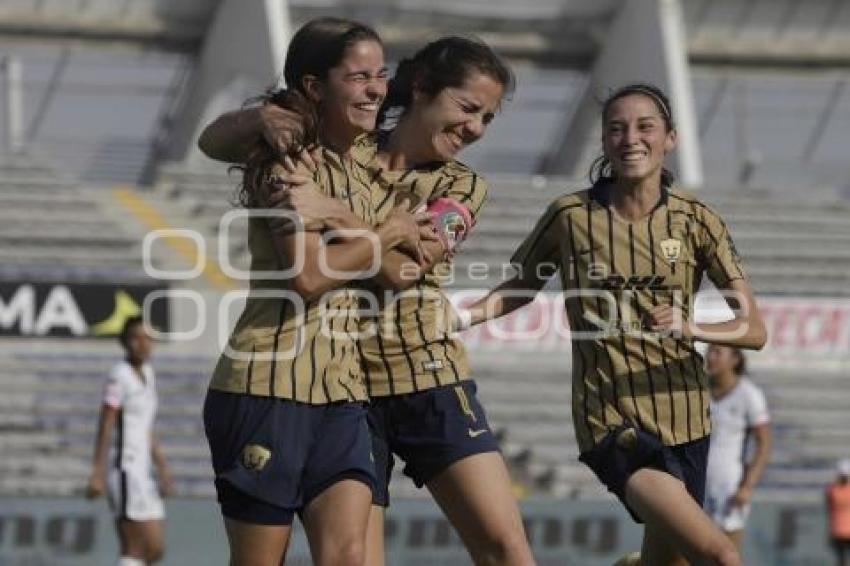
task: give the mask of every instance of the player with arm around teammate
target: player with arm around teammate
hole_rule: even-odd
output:
[[[401,246],[415,256],[420,249],[420,225],[404,208],[395,209],[382,225],[372,228],[368,189],[352,171],[346,152],[356,137],[371,128],[385,89],[383,49],[377,34],[367,26],[341,19],[320,19],[303,25],[289,44],[284,72],[287,87],[264,96],[264,107],[297,106],[310,120],[298,138],[301,145],[323,142],[325,165],[310,178],[306,189],[324,193],[339,201],[364,224],[359,237],[333,239],[290,218],[253,216],[249,220],[248,244],[251,254],[251,289],[246,304],[214,371],[204,407],[204,422],[216,477],[215,484],[230,546],[231,563],[235,566],[276,565],[284,561],[294,515],[301,515],[315,565],[362,565],[364,558],[365,535],[374,482],[374,466],[364,404],[367,399],[352,337],[357,325],[357,298],[352,280],[386,251]],[[275,176],[286,167],[266,143],[247,154],[239,202],[248,212],[273,208],[269,197]]]
[[[158,562],[163,556],[163,526],[165,515],[161,495],[169,495],[173,489],[171,477],[154,431],[154,423],[157,407],[157,397],[154,371],[148,362],[152,344],[140,317],[133,317],[126,321],[119,339],[125,351],[125,359],[112,368],[104,390],[96,440],[92,471],[86,494],[93,498],[106,493],[115,516],[120,545],[119,566],[138,566]],[[155,482],[151,474],[152,463],[156,467],[159,483]]]

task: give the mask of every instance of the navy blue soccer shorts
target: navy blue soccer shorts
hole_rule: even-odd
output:
[[[362,481],[374,491],[375,481],[374,465],[371,454],[371,441],[364,403],[342,402],[320,405],[311,405],[284,399],[222,392],[209,390],[204,407],[204,424],[211,451],[218,499],[225,517],[252,524],[286,525],[317,496],[336,482],[346,479]]]
[[[457,461],[476,454],[499,451],[498,443],[490,428],[483,408],[477,398],[475,383],[470,379],[454,385],[447,385],[407,394],[373,398],[368,414],[377,479],[373,503],[385,507],[389,505],[388,487],[396,455],[406,464],[403,471],[420,488]]]
[[[633,427],[619,426],[613,428],[596,446],[580,455],[579,460],[588,466],[608,489],[618,497],[637,523],[643,522],[628,505],[625,498],[625,486],[631,475],[640,469],[651,468],[665,472],[681,480],[694,500],[702,507],[704,502],[705,494],[707,460],[710,441],[708,436],[697,440],[673,446],[666,446],[654,435]]]

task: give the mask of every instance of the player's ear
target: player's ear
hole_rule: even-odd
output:
[[[303,75],[302,82],[302,88],[310,100],[316,103],[320,102],[324,96],[324,83],[319,78],[314,75],[308,75]]]
[[[665,153],[670,153],[675,147],[677,143],[678,135],[676,129],[672,129],[667,132],[664,147]]]

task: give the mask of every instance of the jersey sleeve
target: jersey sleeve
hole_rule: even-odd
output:
[[[485,179],[470,170],[467,174],[460,175],[452,179],[444,193],[441,196],[455,200],[467,207],[471,214],[474,222],[476,222],[486,200],[488,192],[488,185]]]
[[[103,392],[103,403],[109,406],[117,409],[123,405],[125,393],[125,384],[119,366],[115,366],[110,373],[107,379]]]
[[[556,201],[549,206],[546,211],[537,222],[533,230],[520,245],[511,257],[511,263],[519,269],[524,278],[532,276],[540,280],[547,279],[554,275],[557,270],[559,249],[557,230],[558,225],[557,220],[562,211]]]
[[[700,241],[699,256],[710,280],[719,288],[725,288],[733,280],[746,278],[741,259],[738,253],[729,230],[718,214],[706,207],[700,221]]]
[[[769,422],[769,416],[766,399],[762,391],[757,386],[751,386],[748,390],[746,413],[747,425],[749,428],[763,425]]]

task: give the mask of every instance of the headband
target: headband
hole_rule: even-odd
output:
[[[663,114],[667,119],[672,121],[672,115],[670,110],[664,100],[649,88],[642,86],[629,86],[624,88],[618,92],[616,98],[618,98],[630,94],[643,94],[653,99],[662,110]]]

